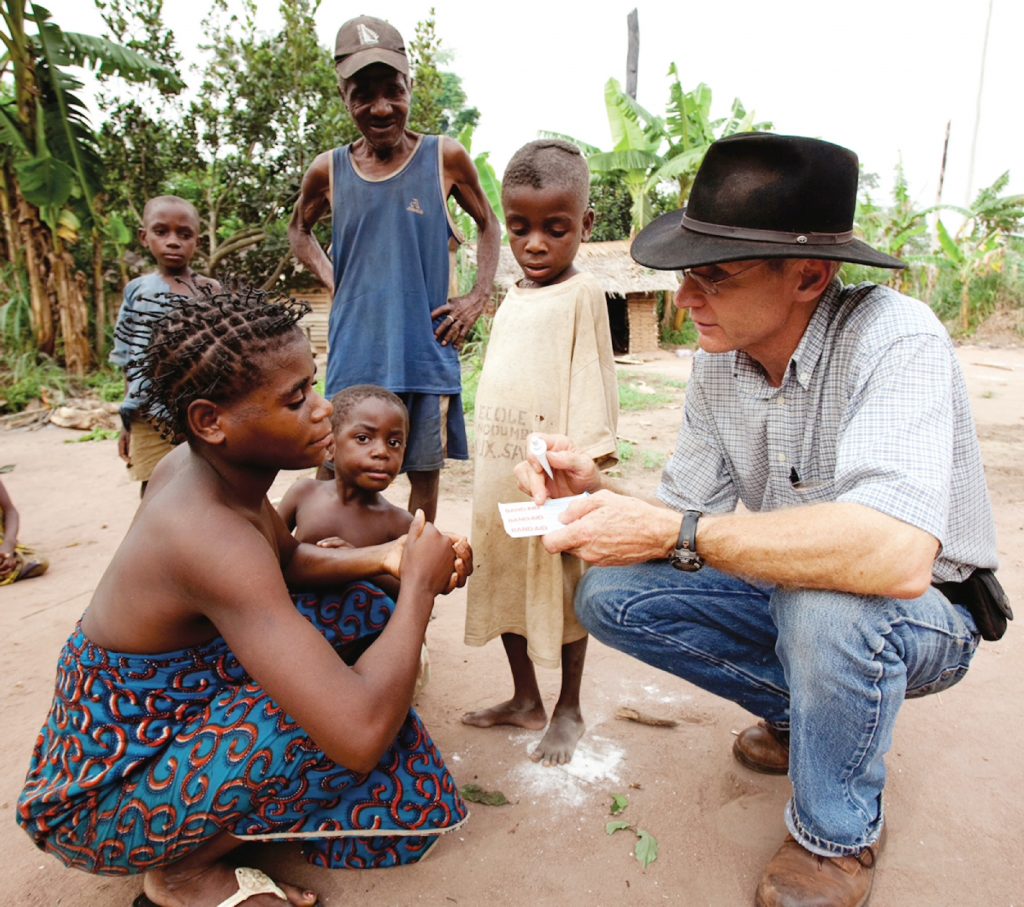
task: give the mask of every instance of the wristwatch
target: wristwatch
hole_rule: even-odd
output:
[[[688,572],[696,571],[704,567],[704,561],[697,551],[696,536],[698,522],[703,513],[696,510],[685,510],[676,547],[668,559],[671,565],[677,569]]]

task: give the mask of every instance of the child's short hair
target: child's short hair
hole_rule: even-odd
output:
[[[142,222],[144,227],[147,224],[152,214],[153,209],[162,204],[179,204],[189,209],[198,226],[200,221],[199,214],[194,204],[187,200],[175,195],[163,195],[148,199],[145,204],[142,215]]]
[[[349,386],[332,397],[331,402],[333,407],[332,422],[332,431],[336,433],[345,423],[351,410],[358,404],[367,399],[378,399],[394,406],[400,410],[404,415],[407,431],[409,424],[409,418],[407,409],[402,399],[390,391],[380,386],[367,384]]]
[[[278,348],[301,334],[295,325],[310,309],[308,304],[277,294],[238,288],[214,292],[208,287],[198,287],[200,295],[193,297],[159,294],[160,311],[135,313],[138,326],[121,324],[117,336],[131,347],[134,354],[126,369],[129,379],[141,378],[144,415],[168,438],[187,434],[187,407],[198,398],[227,404],[240,396],[260,378],[262,354]]]
[[[542,139],[527,143],[514,154],[505,170],[502,182],[502,190],[524,186],[536,189],[555,186],[569,190],[586,206],[589,201],[589,168],[580,149],[572,143],[554,139]]]

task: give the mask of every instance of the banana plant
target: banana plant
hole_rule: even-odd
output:
[[[613,146],[610,151],[596,151],[588,154],[588,164],[593,174],[617,174],[628,190],[632,202],[631,209],[632,233],[636,233],[651,221],[653,213],[649,192],[652,187],[651,177],[663,164],[661,149],[665,140],[665,122],[649,112],[623,90],[616,79],[610,78],[604,87],[605,103]]]
[[[712,91],[702,82],[693,91],[685,92],[679,79],[677,66],[673,63],[669,68],[670,84],[666,117],[662,118],[650,112],[624,91],[616,79],[610,78],[604,88],[605,103],[613,144],[610,151],[603,151],[569,136],[545,131],[544,136],[567,139],[578,144],[586,156],[592,173],[617,175],[630,193],[632,229],[634,235],[651,221],[653,215],[652,193],[666,184],[675,184],[680,207],[686,203],[695,173],[709,145],[715,140],[739,132],[772,129],[771,122],[754,122],[754,114],[747,111],[739,99],[734,99],[729,116],[717,119],[711,119]]]
[[[954,237],[940,219],[936,226],[942,262],[956,271],[960,287],[960,330],[966,334],[971,328],[973,309],[971,294],[972,283],[979,277],[990,272],[1000,272],[1004,265],[1009,235],[1019,231],[1024,223],[1024,195],[999,195],[1008,183],[1009,173],[1005,172],[991,185],[981,190],[969,209],[947,205],[943,207],[961,214],[964,219]]]
[[[175,72],[128,48],[101,38],[62,31],[44,6],[24,0],[3,0],[0,6],[3,28],[0,32],[5,51],[0,59],[0,70],[13,77],[0,97],[0,163],[17,227],[9,232],[14,258],[27,269],[35,336],[38,349],[52,354],[60,333],[67,367],[81,374],[90,364],[89,313],[69,248],[79,241],[85,223],[99,231],[106,226],[97,197],[101,183],[95,135],[89,123],[84,105],[76,93],[83,86],[63,68],[75,65],[118,75],[130,81],[155,83],[168,91],[184,87]]]

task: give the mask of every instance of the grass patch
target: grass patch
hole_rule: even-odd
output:
[[[95,392],[103,402],[120,402],[125,396],[125,378],[123,372],[112,367],[104,367],[86,376],[82,383],[84,387]]]
[[[47,356],[30,351],[4,353],[0,358],[0,406],[0,412],[18,413],[33,400],[40,398],[50,402],[66,397],[73,386],[71,380],[63,368]]]
[[[686,382],[625,370],[619,370],[618,375],[619,411],[637,411],[656,408],[681,403]]]
[[[624,464],[630,461],[634,455],[635,451],[635,445],[627,441],[619,440],[617,443],[617,455],[619,463]]]
[[[643,454],[642,465],[645,470],[656,470],[660,471],[664,467],[667,457],[665,453],[659,451],[645,450]]]

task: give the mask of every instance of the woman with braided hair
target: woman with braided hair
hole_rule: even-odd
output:
[[[156,469],[141,507],[58,661],[54,705],[38,737],[17,819],[40,847],[70,866],[100,874],[146,873],[136,905],[313,905],[314,893],[276,884],[256,869],[230,868],[221,858],[245,841],[301,841],[315,866],[362,868],[413,862],[466,817],[464,805],[436,747],[411,706],[423,635],[436,596],[463,584],[472,565],[469,547],[440,533],[418,511],[406,536],[385,545],[352,550],[296,543],[265,496],[279,469],[317,467],[331,452],[331,407],[314,389],[315,367],[308,343],[296,325],[305,307],[252,292],[231,291],[181,300],[153,318],[151,341],[129,367],[146,389],[148,416],[165,432],[186,439]],[[402,578],[397,603],[361,579],[384,573]]]

